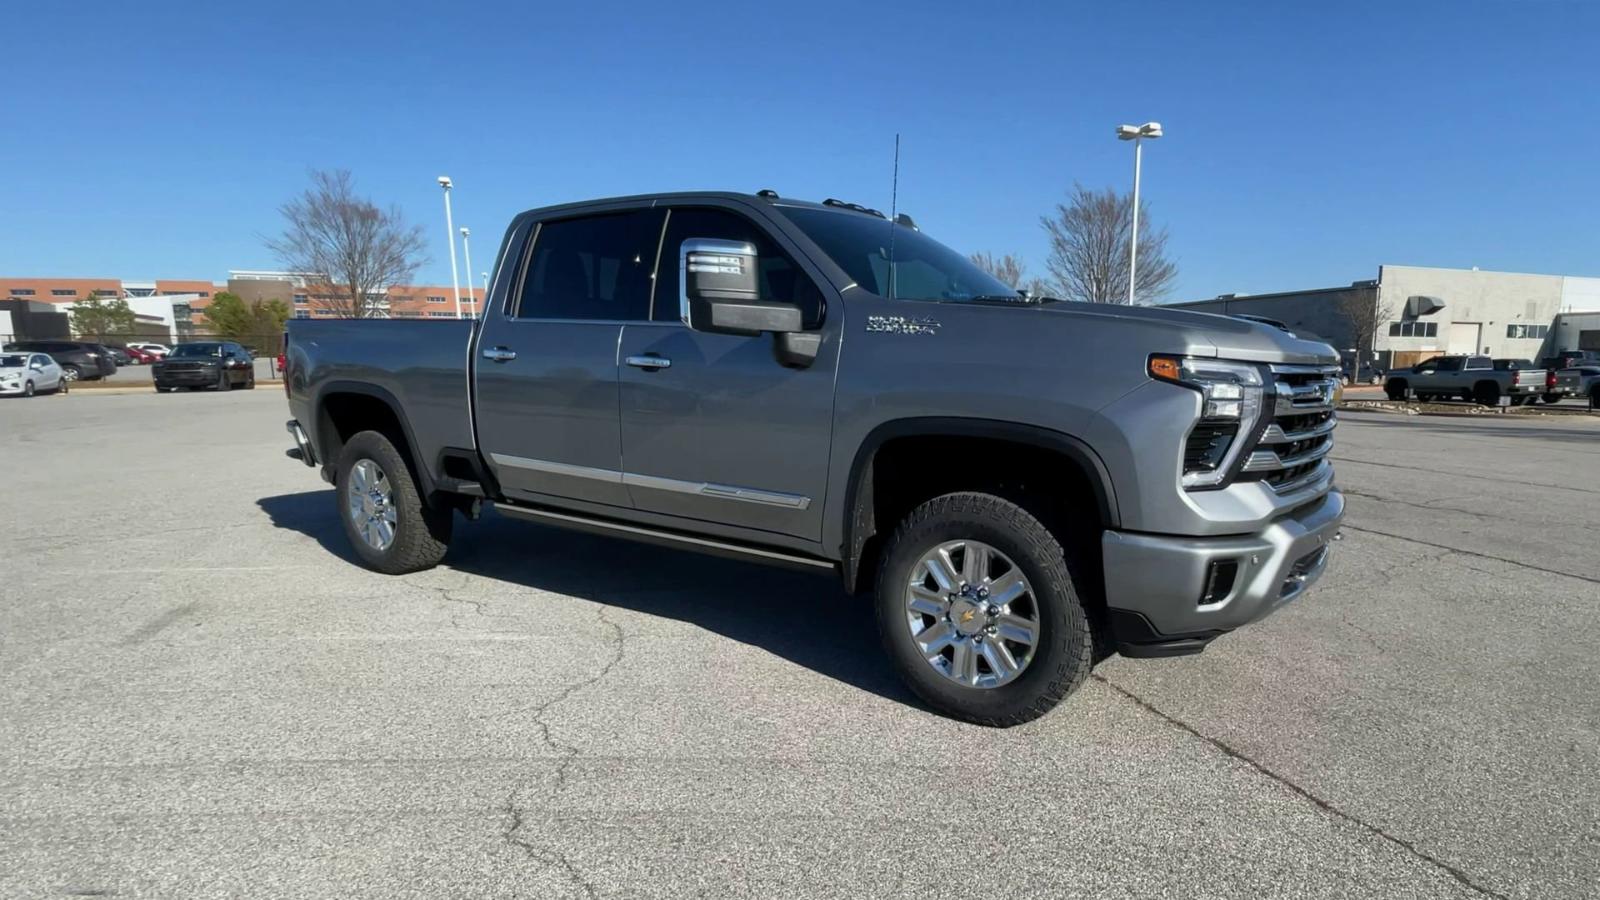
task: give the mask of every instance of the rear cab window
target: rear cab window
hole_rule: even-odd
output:
[[[648,321],[652,276],[664,210],[644,209],[541,222],[528,255],[513,317],[523,319],[609,321]]]

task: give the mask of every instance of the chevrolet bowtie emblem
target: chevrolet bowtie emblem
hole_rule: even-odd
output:
[[[960,620],[961,624],[966,624],[975,617],[975,610],[968,610],[960,615]]]

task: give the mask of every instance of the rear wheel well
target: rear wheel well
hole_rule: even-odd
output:
[[[378,396],[354,392],[336,392],[323,396],[317,418],[319,442],[318,450],[324,466],[331,470],[336,466],[345,445],[353,436],[363,431],[376,431],[387,437],[404,458],[423,496],[427,498],[426,475],[419,468],[406,430],[397,412],[387,400]]]
[[[1104,608],[1099,547],[1101,534],[1108,524],[1093,476],[1080,461],[1061,451],[1024,442],[996,438],[949,435],[919,435],[893,438],[880,445],[863,467],[856,490],[845,565],[846,587],[854,593],[872,589],[883,545],[899,522],[916,507],[935,497],[959,491],[974,491],[994,494],[1022,506],[1051,529],[1066,550],[1074,571],[1090,581],[1079,590],[1092,613]]]

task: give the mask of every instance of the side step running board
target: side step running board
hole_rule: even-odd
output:
[[[834,571],[838,565],[831,561],[769,548],[748,546],[709,538],[575,514],[496,502],[494,509],[506,515],[570,529],[694,551],[719,556],[813,571],[821,570]]]

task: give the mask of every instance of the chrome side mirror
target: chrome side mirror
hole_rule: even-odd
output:
[[[754,245],[746,242],[691,237],[683,242],[680,251],[680,318],[687,327],[704,332],[754,336],[764,332],[785,333],[803,330],[803,315],[796,305],[761,301],[759,282],[759,258]]]

